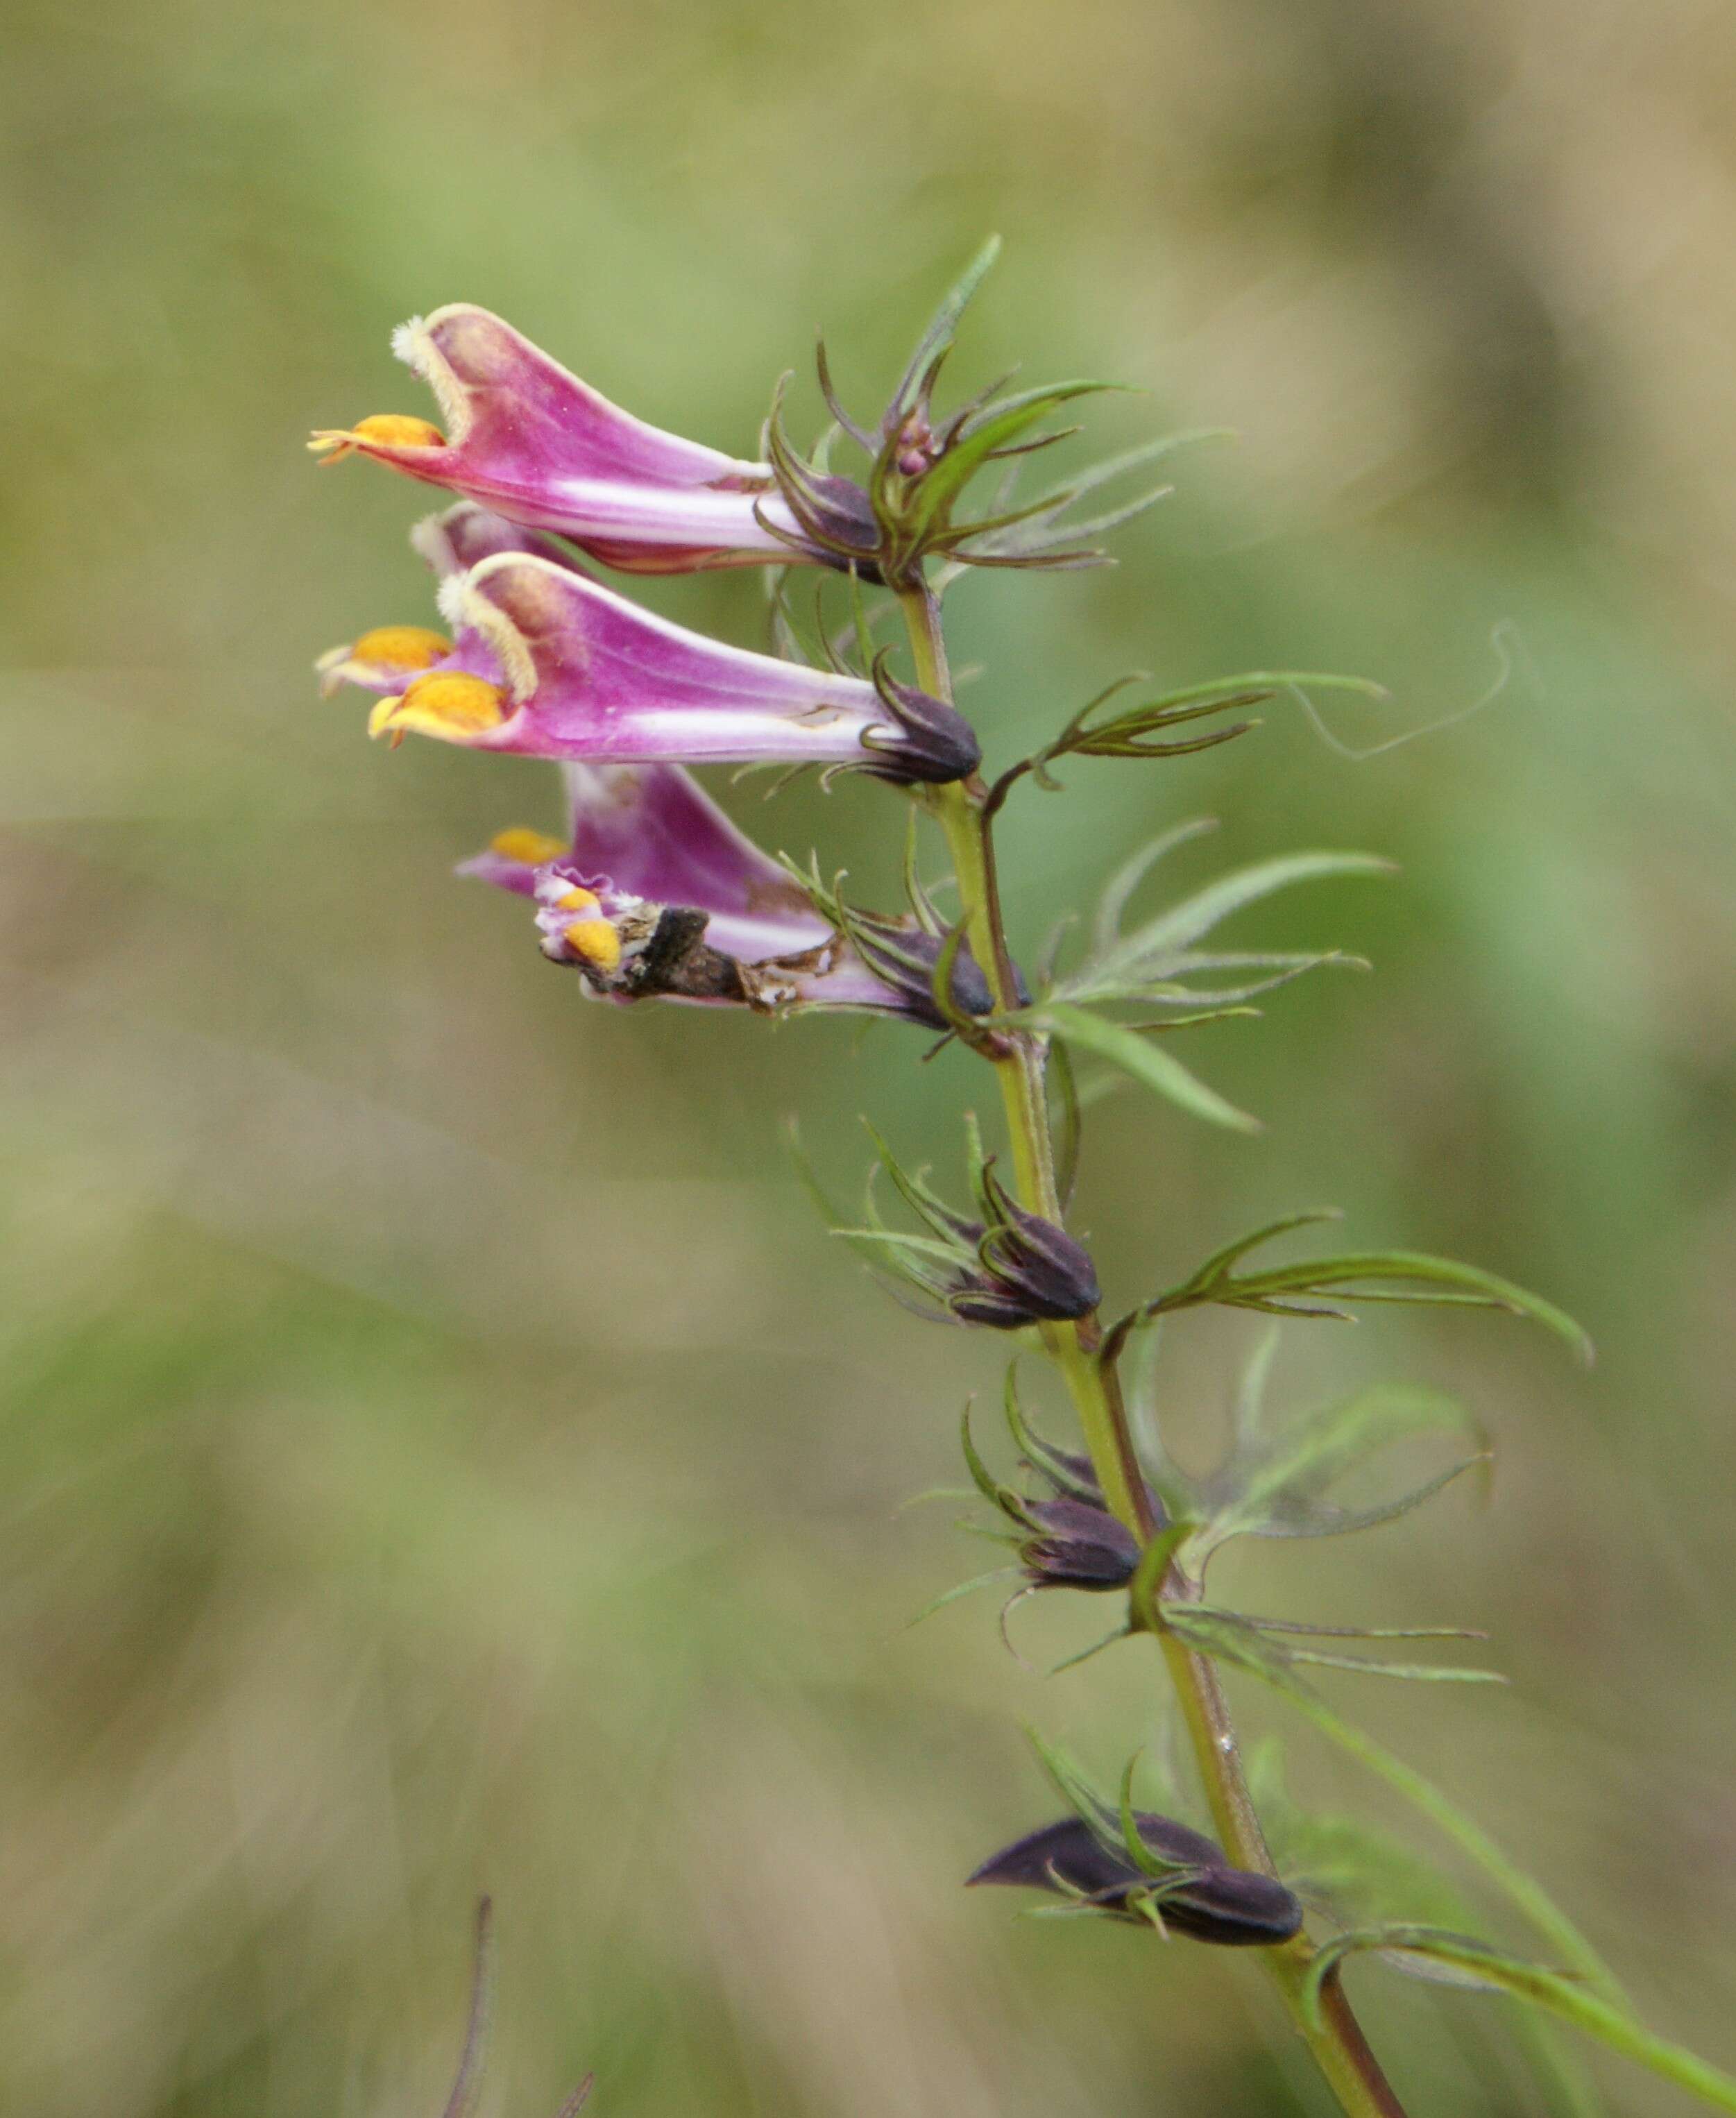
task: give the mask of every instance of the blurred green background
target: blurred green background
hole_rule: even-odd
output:
[[[956,654],[993,756],[1006,761],[1129,666],[1178,681],[1274,664],[1360,669],[1396,702],[1324,709],[1362,747],[1452,713],[1492,681],[1503,623],[1521,645],[1502,696],[1461,724],[1358,764],[1275,708],[1260,735],[1163,767],[1078,765],[1064,799],[1019,798],[1004,833],[1019,934],[1033,947],[1154,830],[1197,813],[1222,821],[1176,881],[1272,851],[1355,845],[1397,855],[1397,880],[1346,883],[1244,917],[1231,938],[1276,947],[1341,943],[1374,960],[1274,997],[1265,1022],[1202,1029],[1184,1048],[1269,1130],[1257,1140],[1210,1132],[1129,1092],[1094,1112],[1081,1198],[1113,1295],[1132,1299],[1248,1225],[1337,1202],[1360,1240],[1447,1250],[1526,1279],[1593,1330],[1601,1357],[1578,1373],[1542,1338],[1498,1318],[1294,1328],[1280,1357],[1286,1397],[1302,1406],[1369,1375],[1412,1374],[1462,1390],[1498,1444],[1494,1505],[1457,1494],[1353,1545],[1237,1549],[1223,1592],[1277,1610],[1338,1620],[1488,1625],[1511,1690],[1356,1690],[1327,1681],[1387,1740],[1457,1790],[1585,1921],[1651,2018],[1736,2060],[1729,1380],[1736,1348],[1732,796],[1736,25],[1712,0],[11,0],[4,67],[0,328],[9,409],[3,483],[3,1295],[0,1295],[0,2106],[23,2118],[432,2114],[461,2031],[472,1904],[492,1889],[501,1933],[502,2003],[492,2110],[552,2112],[587,2067],[611,2114],[1289,2112],[1317,2110],[1247,1962],[1115,1929],[1013,1918],[960,1878],[996,1844],[1050,1812],[1019,1725],[1035,1720],[1108,1772],[1164,1740],[1155,1670],[1136,1646],[1045,1681],[1009,1659],[990,1602],[906,1621],[984,1562],[940,1507],[899,1511],[918,1489],[955,1480],[958,1405],[998,1384],[996,1348],[890,1306],[817,1228],[776,1145],[797,1111],[828,1173],[852,1179],[870,1113],[940,1163],[983,1083],[913,1035],[585,1005],[538,956],[522,907],[448,878],[451,862],[507,822],[552,823],[552,773],[423,743],[370,747],[358,695],[321,703],[309,664],[358,629],[428,616],[425,577],[404,543],[427,497],[362,465],[317,474],[300,446],[310,427],[429,408],[386,349],[390,326],[446,299],[489,304],[642,415],[745,454],[777,376],[824,325],[843,387],[870,406],[940,291],[990,227],[1009,245],[959,359],[960,384],[1106,373],[1143,387],[1093,415],[1102,446],[1226,424],[1238,444],[1180,459],[1180,492],[1124,539],[1119,571],[980,578],[953,599]],[[1542,2108],[1503,2057],[1506,2005],[1352,1975],[1415,2114]],[[770,841],[849,867],[866,896],[894,874],[898,806],[884,789],[727,798]],[[1166,1413],[1180,1448],[1207,1459],[1247,1332],[1211,1322],[1166,1347]],[[746,574],[648,590],[664,610],[750,645],[764,637],[760,583]],[[1295,1730],[1290,1775],[1301,1797],[1377,1822],[1396,1820],[1378,1789]],[[1017,1636],[1035,1662],[1084,1643],[1097,1608],[1025,1612]],[[1611,2064],[1614,2106],[1684,2107],[1676,2093]],[[1243,1701],[1254,1730],[1286,1727],[1272,1702]]]

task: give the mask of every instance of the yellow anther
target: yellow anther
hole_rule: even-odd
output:
[[[498,833],[491,842],[491,851],[501,858],[527,866],[538,867],[562,856],[568,849],[561,841],[547,834],[525,827],[512,827]]]
[[[346,658],[349,662],[387,669],[429,669],[452,652],[452,642],[443,635],[427,628],[404,625],[382,627],[366,632],[352,644]]]
[[[503,692],[499,687],[477,677],[459,673],[437,673],[417,678],[401,696],[381,700],[371,713],[368,725],[370,736],[414,731],[450,742],[465,743],[500,725],[508,716]]]
[[[575,887],[556,900],[556,908],[563,911],[580,912],[594,912],[599,908],[600,900],[594,893],[588,890]]]
[[[307,446],[312,451],[334,463],[350,453],[371,446],[386,450],[444,448],[445,435],[430,422],[411,415],[385,414],[367,416],[349,429],[315,431]]]
[[[621,940],[612,924],[603,918],[590,918],[574,922],[563,930],[563,939],[569,950],[583,962],[604,975],[612,974],[618,969],[622,954]]]

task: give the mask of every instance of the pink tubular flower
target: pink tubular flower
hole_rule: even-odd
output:
[[[947,782],[974,771],[981,754],[971,725],[950,706],[878,674],[874,681],[824,671],[724,645],[637,608],[556,557],[507,548],[443,581],[440,601],[456,638],[392,627],[321,659],[326,684],[351,680],[385,693],[369,719],[372,735],[417,732],[468,747],[565,761],[813,763],[856,767],[896,781]],[[437,566],[461,542],[448,516],[422,534]]]
[[[510,553],[538,556],[575,573],[584,571],[554,539],[529,530],[468,501],[422,520],[410,531],[410,543],[441,582],[469,570],[486,558]],[[453,643],[446,635],[419,626],[391,625],[376,628],[321,655],[316,663],[323,696],[331,696],[345,682],[382,695],[399,695],[416,679],[443,666],[453,655]]]
[[[458,871],[534,899],[542,950],[554,961],[579,969],[589,989],[623,1001],[650,996],[741,1005],[775,1014],[824,1007],[895,1015],[944,1031],[930,987],[940,944],[911,922],[870,921],[847,936],[820,913],[790,873],[746,837],[683,769],[672,765],[566,767],[571,835],[570,847],[538,831],[510,829]],[[973,1015],[988,1011],[990,997],[975,961],[961,951],[953,973],[954,1004]]]
[[[446,431],[408,414],[374,415],[350,428],[316,432],[309,446],[332,462],[355,452],[471,498],[515,522],[561,533],[606,563],[628,571],[657,573],[823,557],[806,539],[778,492],[770,465],[740,460],[648,425],[615,406],[486,309],[455,303],[399,328],[393,349],[433,391]]]

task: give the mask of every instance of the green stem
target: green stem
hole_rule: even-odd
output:
[[[1178,1696],[1212,1813],[1225,1849],[1240,1866],[1272,1875],[1274,1865],[1249,1792],[1222,1686],[1211,1662],[1168,1635],[1157,1635]],[[1095,1320],[1045,1325],[1043,1342],[1066,1381],[1105,1499],[1115,1514],[1147,1543],[1156,1528],[1115,1371],[1096,1357],[1100,1334]],[[1336,1979],[1327,1982],[1315,2013],[1303,2005],[1313,1946],[1300,1936],[1290,1945],[1261,1952],[1298,2028],[1349,2118],[1406,2118]],[[969,947],[990,986],[997,1015],[1007,1015],[1018,1006],[982,785],[975,780],[930,789],[928,804],[948,839]],[[1060,1220],[1044,1074],[1045,1043],[1029,1030],[1002,1028],[980,1047],[993,1064],[1002,1094],[1017,1189],[1026,1207],[1055,1221]],[[919,684],[933,696],[950,701],[952,694],[937,599],[920,580],[899,589]],[[1186,1595],[1189,1588],[1177,1572],[1166,1586],[1169,1594]]]

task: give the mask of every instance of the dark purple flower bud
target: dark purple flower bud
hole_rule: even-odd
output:
[[[771,429],[771,454],[783,506],[796,526],[797,536],[791,539],[792,557],[816,560],[838,571],[854,570],[865,582],[878,585],[883,580],[878,562],[882,534],[868,493],[852,479],[815,470],[790,449],[776,423]]]
[[[859,957],[880,980],[899,997],[905,1015],[940,1033],[951,1027],[934,1001],[934,982],[944,937],[928,933],[909,918],[894,920],[851,908],[846,929]],[[985,975],[966,944],[954,956],[950,995],[956,1010],[974,1017],[988,1015],[995,1005]],[[1028,998],[1022,978],[1017,983],[1020,1005]]]
[[[986,1174],[985,1191],[997,1217],[994,1223],[975,1231],[979,1267],[950,1296],[949,1306],[963,1320],[1009,1330],[1040,1320],[1071,1319],[1089,1315],[1101,1298],[1092,1260],[1083,1246],[1058,1226],[1018,1205],[990,1174]]]
[[[1037,1588],[1061,1587],[1101,1592],[1122,1588],[1131,1580],[1140,1558],[1140,1547],[1131,1532],[1112,1513],[1083,1501],[1064,1497],[1024,1502],[1024,1513],[1040,1527],[1040,1533],[1020,1545],[1018,1555],[1030,1583]]]
[[[1107,1508],[1094,1465],[1087,1454],[1044,1445],[1040,1462],[1032,1462],[1032,1468],[1041,1473],[1064,1496],[1081,1501],[1097,1510]],[[1169,1516],[1161,1500],[1148,1483],[1144,1489],[1155,1531],[1161,1531],[1168,1524]]]
[[[1120,1849],[1106,1843],[1083,1820],[1071,1816],[1027,1835],[985,1862],[967,1880],[970,1884],[999,1884],[1033,1888],[1084,1899],[1112,1913],[1137,1919],[1133,1900],[1154,1892],[1164,1925],[1177,1933],[1220,1945],[1267,1946],[1284,1943],[1300,1931],[1303,1909],[1294,1894],[1274,1878],[1234,1867],[1215,1843],[1174,1820],[1141,1811],[1134,1820],[1142,1843],[1159,1861],[1175,1866],[1156,1875],[1146,1873]]]
[[[863,749],[879,755],[881,761],[861,769],[898,784],[916,782],[942,784],[969,777],[981,762],[981,744],[971,724],[953,705],[892,678],[881,656],[872,672],[874,687],[896,727],[883,736],[871,730],[862,738]]]

